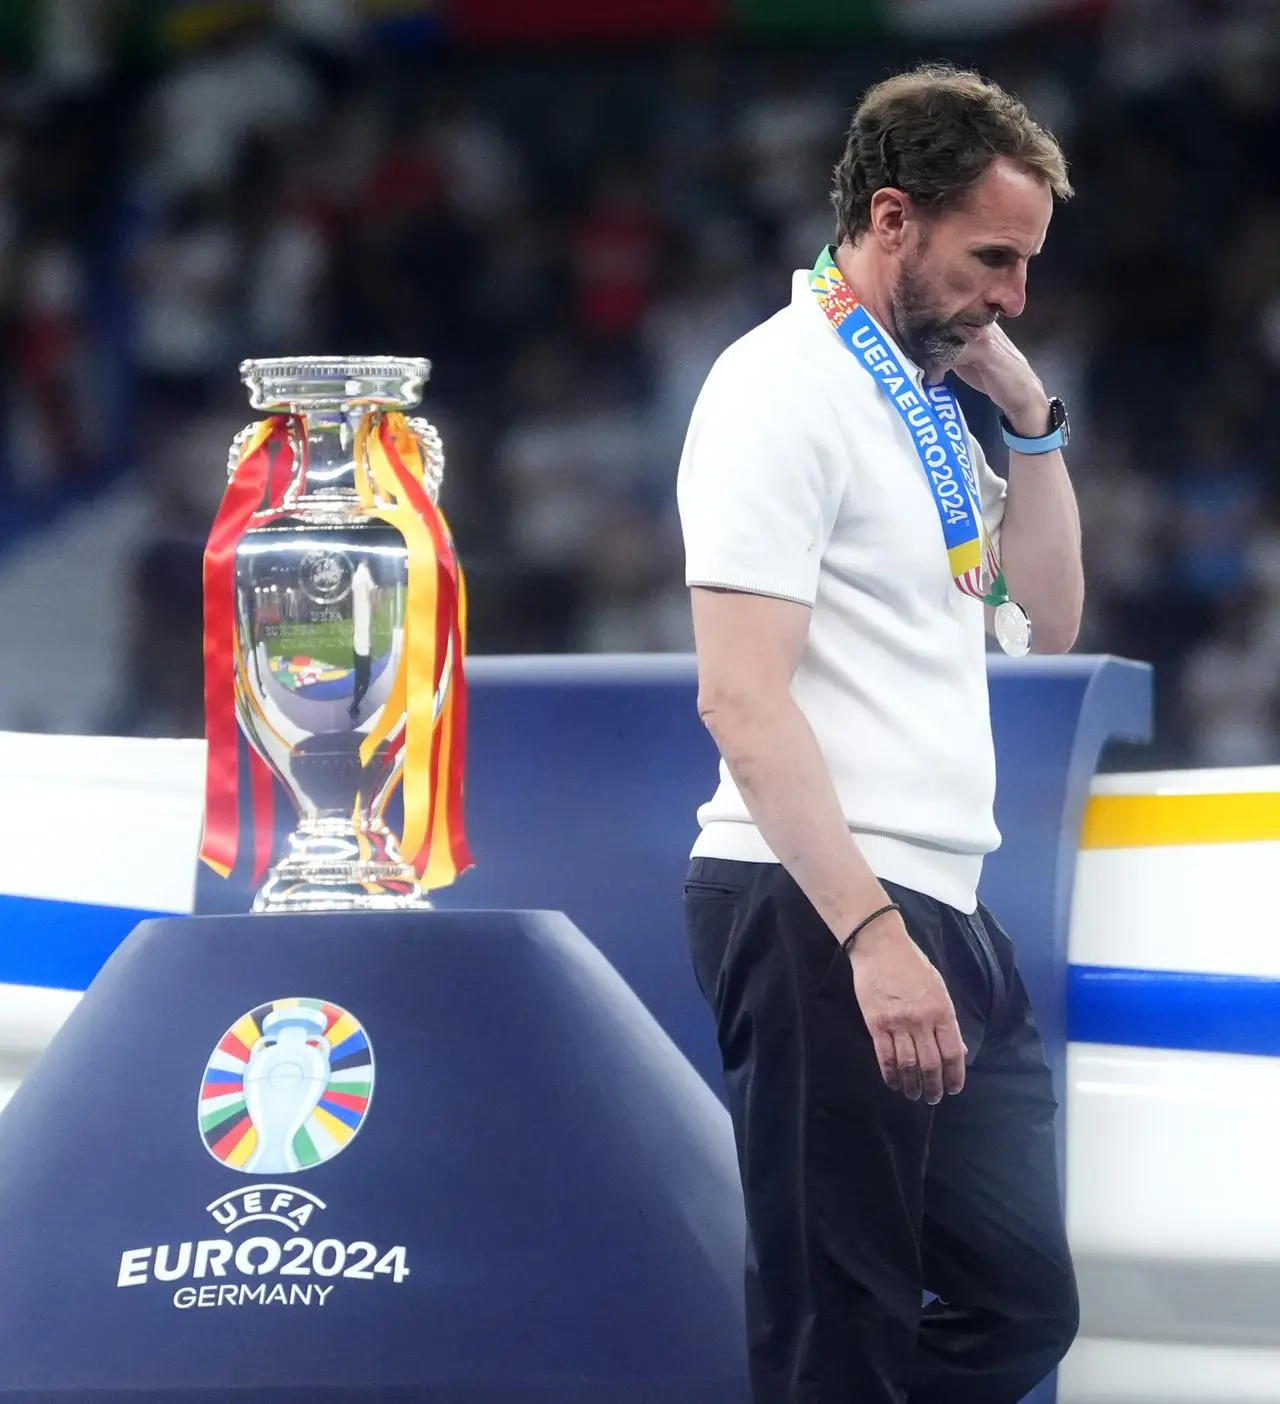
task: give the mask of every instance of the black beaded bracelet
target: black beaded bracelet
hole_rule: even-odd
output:
[[[901,907],[895,902],[891,902],[865,917],[841,943],[842,950],[847,954],[859,934],[868,926],[880,917],[892,911],[901,912]]]

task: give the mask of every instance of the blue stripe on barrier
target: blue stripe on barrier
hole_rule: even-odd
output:
[[[0,895],[0,982],[84,991],[113,951],[141,921],[164,913],[143,910]]]
[[[1280,1056],[1280,979],[1206,973],[1173,972],[1074,965],[1069,968],[1068,999],[1068,1037],[1070,1041],[1194,1051]]]

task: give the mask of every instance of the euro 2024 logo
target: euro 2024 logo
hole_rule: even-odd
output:
[[[256,1008],[232,1026],[220,1040],[207,1065],[200,1092],[200,1129],[209,1152],[227,1167],[249,1174],[295,1174],[333,1158],[349,1144],[363,1124],[373,1092],[374,1060],[368,1037],[359,1022],[342,1008],[316,1000],[284,999]]]
[[[299,1174],[334,1158],[352,1142],[366,1120],[374,1085],[374,1058],[369,1038],[359,1021],[342,1007],[320,1000],[289,997],[258,1006],[233,1024],[220,1039],[206,1066],[199,1093],[199,1131],[207,1151],[225,1167],[250,1176]],[[337,1278],[372,1281],[383,1274],[398,1285],[410,1274],[403,1245],[381,1251],[369,1242],[295,1236],[284,1241],[258,1234],[234,1244],[226,1238],[130,1250],[121,1255],[119,1287],[186,1281],[201,1284],[176,1288],[172,1301],[179,1308],[237,1305],[323,1305],[333,1286],[298,1279]],[[228,1237],[251,1223],[274,1222],[296,1232],[326,1203],[313,1194],[288,1184],[256,1183],[220,1196],[205,1208]],[[291,1279],[288,1285],[228,1280],[277,1276]]]

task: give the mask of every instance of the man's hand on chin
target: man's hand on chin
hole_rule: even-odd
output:
[[[1005,416],[1016,433],[1029,437],[1036,437],[1047,433],[1049,428],[1049,409],[1048,396],[1027,360],[996,321],[979,331],[953,364],[956,375],[966,383],[988,397]]]

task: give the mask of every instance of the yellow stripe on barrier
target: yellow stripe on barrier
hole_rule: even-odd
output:
[[[1080,845],[1082,849],[1125,848],[1280,841],[1280,791],[1246,793],[1165,795],[1094,795],[1085,808]]]

